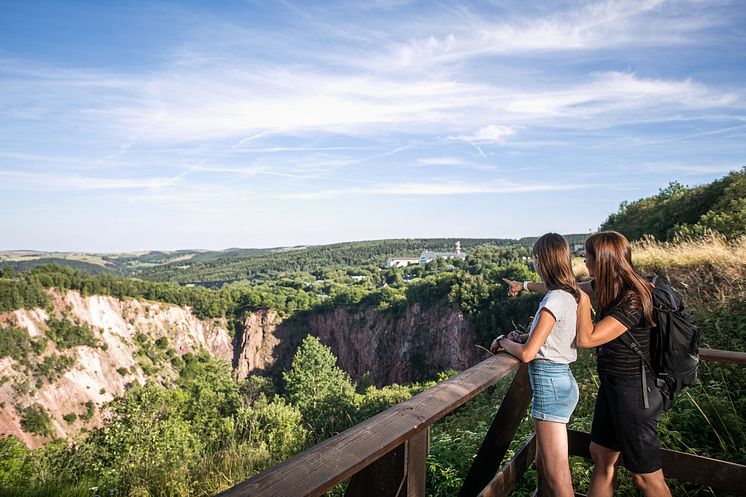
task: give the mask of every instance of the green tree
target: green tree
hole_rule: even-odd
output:
[[[336,358],[328,347],[324,346],[318,338],[309,335],[303,341],[295,355],[290,369],[282,374],[290,402],[301,411],[304,423],[310,428],[312,438],[316,441],[326,438],[345,428],[354,413],[355,390],[349,375],[336,366]]]

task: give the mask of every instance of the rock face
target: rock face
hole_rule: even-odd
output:
[[[98,343],[97,347],[79,346],[59,351],[52,340],[47,341],[45,349],[36,357],[30,358],[38,364],[46,357],[65,356],[72,359],[72,366],[51,382],[32,367],[25,367],[9,357],[0,358],[0,435],[14,435],[31,447],[37,447],[48,439],[23,431],[21,424],[21,413],[24,408],[36,404],[45,408],[52,422],[52,431],[56,437],[65,437],[78,432],[83,427],[98,426],[104,419],[98,406],[122,394],[130,383],[136,382],[142,384],[148,379],[164,382],[173,375],[173,369],[168,361],[157,367],[143,357],[143,347],[135,337],[139,332],[153,342],[163,337],[168,345],[178,355],[205,350],[230,362],[233,355],[232,339],[223,321],[199,321],[189,309],[166,304],[99,296],[82,297],[78,292],[71,291],[64,293],[53,292],[53,308],[51,314],[90,327]],[[0,314],[0,325],[14,325],[27,331],[31,338],[45,335],[49,313],[40,309],[15,311]],[[76,414],[76,419],[70,423],[62,416]]]
[[[404,383],[423,379],[446,369],[463,370],[475,364],[482,356],[474,341],[474,335],[470,326],[457,307],[449,305],[433,306],[425,310],[417,303],[406,309],[403,315],[398,316],[371,308],[358,312],[351,312],[343,308],[308,316],[309,331],[315,335],[335,353],[340,367],[351,375],[353,379],[358,379],[368,372],[373,382],[378,386],[394,383]]]
[[[51,310],[19,310],[0,314],[0,326],[14,325],[26,331],[31,339],[39,341],[48,332],[50,315],[90,327],[98,345],[58,349],[53,340],[47,340],[44,350],[30,357],[31,364],[22,364],[9,357],[0,358],[0,435],[14,435],[31,447],[38,447],[50,439],[24,431],[22,424],[23,410],[29,406],[40,405],[48,412],[54,437],[68,437],[85,428],[99,426],[104,420],[103,404],[124,393],[129,384],[151,380],[166,384],[176,375],[172,362],[178,356],[203,350],[232,364],[235,376],[240,379],[252,374],[276,374],[289,367],[297,346],[308,333],[317,336],[337,355],[339,366],[357,380],[365,374],[378,386],[419,380],[447,369],[463,370],[476,363],[484,355],[475,345],[471,328],[457,307],[445,303],[425,309],[416,303],[399,314],[371,308],[357,310],[345,308],[300,313],[284,320],[271,310],[247,313],[232,338],[225,320],[204,321],[195,317],[190,309],[168,304],[99,296],[83,296],[73,291],[63,293],[52,291],[53,305]],[[68,357],[72,365],[55,377],[43,376],[37,367],[45,357]],[[161,350],[155,358],[151,352]]]

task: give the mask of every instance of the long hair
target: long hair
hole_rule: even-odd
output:
[[[649,325],[654,326],[652,294],[651,285],[636,272],[632,263],[630,243],[622,234],[614,231],[603,231],[589,236],[585,242],[586,255],[591,259],[595,275],[600,310],[602,315],[606,313],[618,305],[628,291],[634,292],[639,299],[639,303],[642,307],[644,318]]]
[[[569,246],[566,241],[561,235],[554,233],[547,233],[539,238],[535,243],[533,247],[533,255],[536,259],[539,266],[538,270],[548,290],[554,290],[559,289],[564,290],[571,294],[578,302],[580,297],[580,291],[571,266],[570,251]]]

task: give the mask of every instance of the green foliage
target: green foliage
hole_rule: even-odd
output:
[[[26,432],[33,433],[40,436],[51,437],[53,434],[51,423],[49,416],[45,409],[39,404],[33,404],[20,410],[21,418],[21,426]]]
[[[8,356],[25,365],[28,365],[28,356],[33,353],[32,343],[27,332],[15,326],[8,326],[6,327],[0,327],[0,358]]]
[[[55,343],[58,348],[63,349],[81,346],[97,347],[98,343],[91,328],[86,324],[79,324],[65,318],[59,319],[51,315],[47,323],[48,329],[45,335]]]
[[[23,443],[13,436],[0,437],[0,488],[11,488],[15,486],[20,486],[28,476],[25,470],[27,460],[30,455],[30,451]]]
[[[349,376],[336,366],[336,358],[328,347],[322,345],[318,338],[309,335],[303,341],[295,355],[290,369],[282,374],[290,402],[300,410],[305,424],[313,430],[312,435],[317,442],[340,431],[346,427],[353,411],[354,389]]]
[[[189,495],[192,482],[190,475],[190,463],[195,460],[201,449],[201,441],[191,429],[190,424],[181,416],[187,396],[181,390],[171,390],[150,384],[131,389],[126,396],[114,400],[111,407],[113,418],[100,429],[92,432],[91,436],[76,454],[76,463],[81,465],[80,470],[97,475],[103,486],[118,489],[145,489],[152,495]]]
[[[714,230],[729,238],[734,239],[746,234],[746,174],[745,167],[707,185],[690,188],[674,182],[654,196],[641,199],[630,203],[624,201],[620,206],[619,211],[609,216],[601,226],[600,230],[618,230],[634,241],[650,234],[660,241],[670,240],[677,236],[694,237],[702,235],[708,230]]]
[[[47,307],[50,303],[50,299],[44,290],[44,286],[37,280],[25,277],[20,279],[0,279],[0,312],[8,311],[23,308]]]
[[[35,365],[34,372],[41,377],[52,383],[62,376],[68,370],[72,367],[75,362],[74,358],[70,356],[53,354],[45,357],[41,362]]]

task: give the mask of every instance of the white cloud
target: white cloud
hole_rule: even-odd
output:
[[[110,190],[133,189],[156,190],[176,185],[180,182],[179,178],[163,177],[141,178],[117,178],[99,177],[38,173],[19,171],[0,171],[0,177],[6,177],[1,187],[21,190],[48,191],[93,190]]]
[[[584,2],[565,10],[552,12],[536,17],[501,16],[500,20],[491,20],[488,16],[475,14],[465,7],[452,12],[447,24],[434,20],[435,27],[430,29],[439,32],[394,45],[389,54],[389,63],[398,66],[437,66],[449,62],[487,55],[512,55],[599,50],[611,48],[691,44],[697,33],[728,22],[726,16],[717,16],[706,11],[707,6],[696,0],[680,1],[664,0],[617,1],[609,0],[600,2]],[[545,11],[552,8],[551,3]]]
[[[515,130],[511,126],[497,125],[492,124],[478,129],[477,131],[472,134],[467,135],[449,136],[449,139],[465,141],[471,143],[485,144],[489,143],[496,144],[505,144],[506,138],[515,134]]]
[[[477,194],[515,193],[524,192],[557,191],[575,190],[589,188],[593,185],[585,184],[518,183],[504,180],[494,180],[486,182],[473,183],[449,181],[427,182],[412,182],[373,184],[368,186],[339,189],[331,189],[279,195],[282,199],[309,200],[355,195],[376,196],[390,196],[394,195],[409,196],[443,196]]]
[[[433,157],[431,158],[424,158],[418,159],[417,164],[424,166],[439,166],[462,165],[467,164],[467,162],[460,158],[456,157]]]

